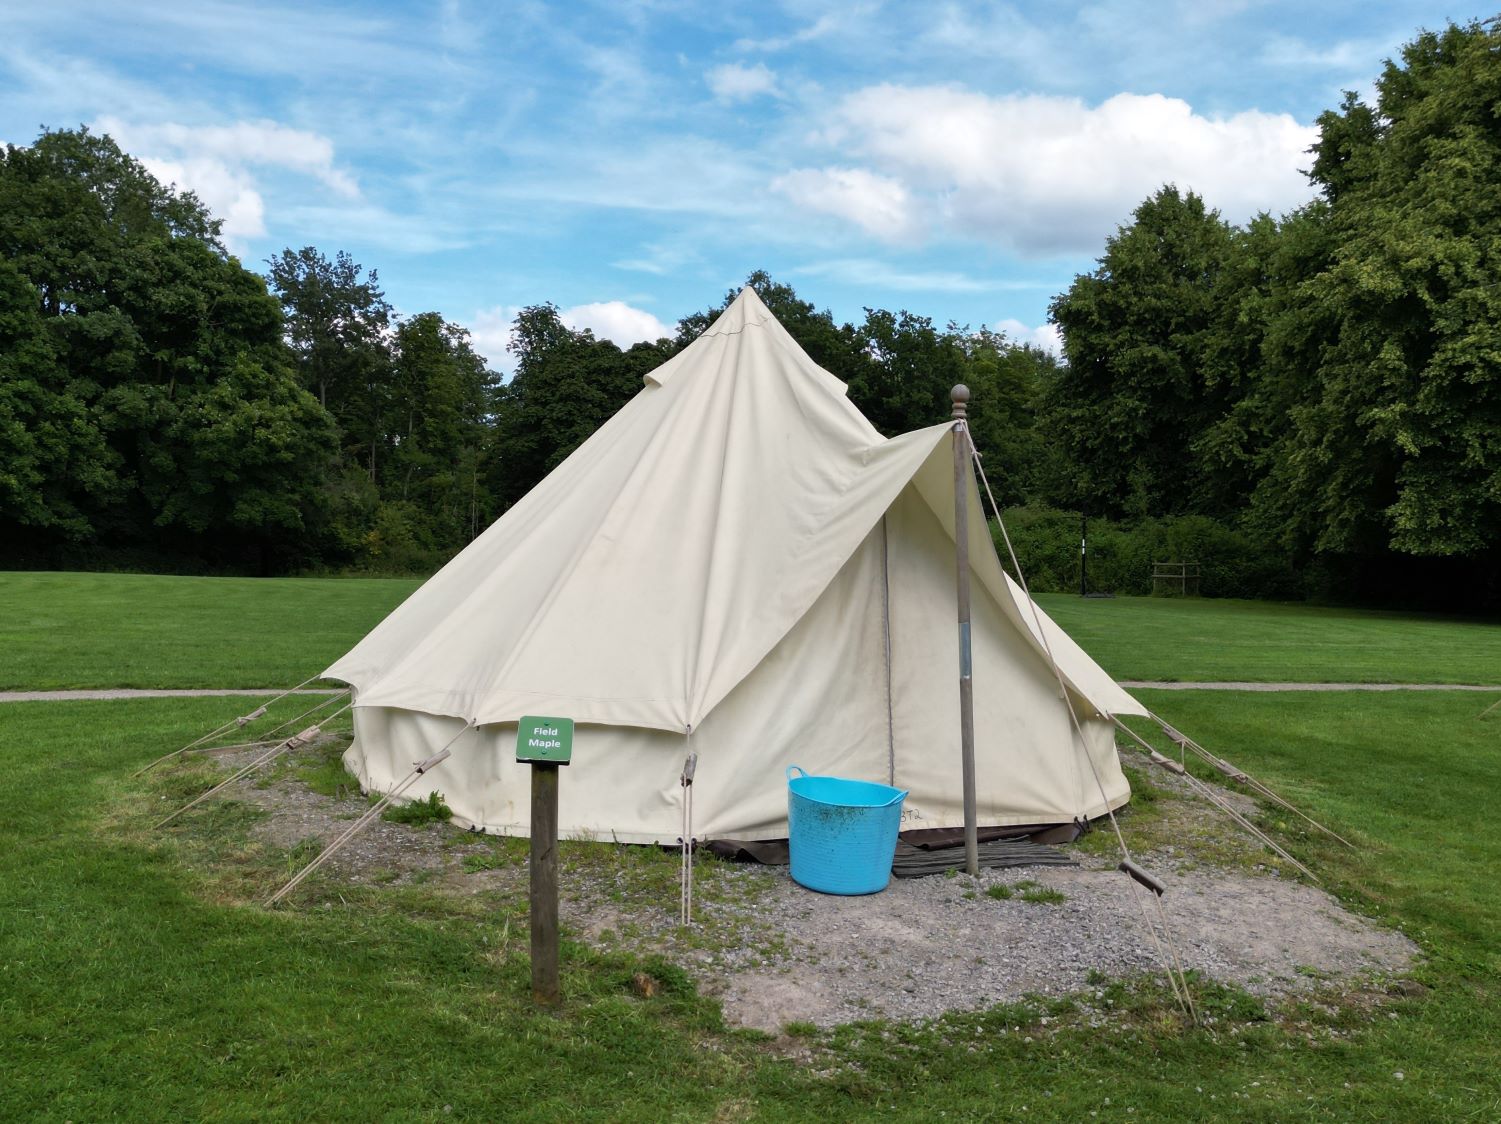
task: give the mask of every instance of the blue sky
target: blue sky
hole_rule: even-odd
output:
[[[433,309],[470,328],[494,366],[505,368],[506,323],[520,306],[551,299],[570,321],[627,344],[706,306],[761,267],[841,318],[858,319],[866,305],[1006,328],[1018,338],[1048,343],[1047,307],[1144,196],[1166,181],[1197,190],[1232,221],[1297,206],[1311,195],[1301,174],[1314,118],[1346,89],[1369,91],[1382,63],[1419,29],[1491,13],[1435,3],[1293,3],[1244,0],[1072,3],[693,2],[677,0],[553,3],[265,4],[9,0],[0,10],[0,140],[29,144],[40,128],[87,124],[109,132],[164,179],[195,190],[225,222],[227,243],[254,269],[286,245],[348,251],[378,272],[392,302],[407,314]]]

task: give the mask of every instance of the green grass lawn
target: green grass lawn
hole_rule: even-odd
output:
[[[0,573],[0,689],[283,687],[317,674],[345,652],[421,583],[414,579],[250,579],[82,573],[5,573]]]
[[[0,573],[0,689],[284,687],[318,672],[342,654],[420,584],[418,579],[248,579],[78,573]],[[1501,624],[1423,615],[1235,601],[1152,598],[1089,599],[1053,594],[1038,600],[1110,673],[1121,679],[1456,683],[1501,684]]]
[[[931,1028],[860,1026],[799,1038],[817,1063],[783,1057],[782,1046],[724,1028],[717,1012],[672,966],[565,945],[566,1009],[557,1017],[530,1010],[521,902],[444,897],[415,888],[328,885],[294,909],[272,915],[253,903],[295,867],[295,857],[243,842],[251,810],[220,803],[177,831],[152,834],[143,825],[202,781],[155,773],[131,782],[129,770],[220,717],[222,699],[12,705],[1,713],[8,799],[0,825],[0,1119],[585,1119],[632,1120],[1087,1119],[1090,1113],[1149,1120],[1496,1119],[1501,1106],[1493,1043],[1501,1039],[1499,837],[1484,820],[1485,795],[1498,791],[1500,723],[1476,721],[1474,696],[1159,694],[1150,703],[1362,844],[1353,855],[1290,828],[1277,834],[1356,907],[1410,932],[1425,950],[1420,995],[1339,994],[1271,1018],[1253,998],[1198,983],[1199,1005],[1219,1018],[1215,1029],[1185,1030],[1153,986],[1108,989],[1116,1007],[1103,1031],[1066,1003],[1022,1005],[949,1018]],[[658,997],[637,999],[629,979],[644,968],[666,983]]]
[[[1208,681],[1501,684],[1501,623],[1433,615],[1215,599],[1122,597],[1111,599],[1086,599],[1064,594],[1041,594],[1037,602],[1114,677],[1129,680]]]
[[[724,1028],[718,1010],[672,965],[565,944],[566,1009],[539,1015],[528,1006],[524,903],[492,896],[315,881],[294,909],[272,914],[254,904],[295,869],[306,848],[280,851],[249,836],[254,810],[224,801],[159,834],[144,826],[203,785],[212,762],[165,768],[132,781],[129,771],[228,717],[223,698],[0,705],[0,764],[7,780],[0,826],[0,1119],[656,1120],[1003,1119],[1493,1120],[1501,1117],[1501,1076],[1493,1060],[1501,1025],[1501,843],[1488,812],[1501,787],[1501,715],[1477,719],[1486,697],[1461,692],[1287,694],[1141,691],[1146,703],[1361,845],[1352,853],[1270,812],[1260,822],[1354,908],[1410,933],[1425,953],[1413,985],[1336,990],[1286,1010],[1198,981],[1195,995],[1216,1024],[1188,1030],[1154,982],[1107,986],[1112,1007],[1102,1027],[1069,1000],[1013,1005],[916,1028],[871,1024],[774,1042]],[[18,686],[276,683],[303,676],[302,650],[322,644],[314,665],[334,658],[414,583],[3,575],[5,679]],[[1311,636],[1345,618],[1311,669],[1360,666],[1370,645],[1419,635],[1429,656],[1383,678],[1447,678],[1445,651],[1486,651],[1478,625],[1222,602],[1073,602],[1083,614],[1118,613],[1120,633],[1191,635],[1202,611],[1219,620],[1228,667],[1208,675],[1184,661],[1156,672],[1105,662],[1122,677],[1230,678],[1295,657],[1270,622],[1280,615]],[[224,641],[185,658],[195,629],[238,617],[249,642]],[[664,981],[658,996],[638,999],[629,982],[642,969]],[[154,672],[112,670],[143,650],[156,651]],[[282,644],[282,626],[303,630],[299,642]]]

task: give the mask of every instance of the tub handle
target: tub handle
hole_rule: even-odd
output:
[[[786,778],[789,782],[794,779],[794,770],[799,777],[805,777],[809,775],[805,771],[800,765],[789,765],[785,771]]]

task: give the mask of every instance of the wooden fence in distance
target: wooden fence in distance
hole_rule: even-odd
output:
[[[1191,562],[1153,562],[1152,591],[1155,595],[1159,591],[1175,593],[1182,596],[1197,596],[1200,591],[1200,564]]]

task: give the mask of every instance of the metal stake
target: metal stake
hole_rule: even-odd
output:
[[[970,443],[967,431],[967,406],[971,392],[961,383],[952,388],[955,501],[955,526],[958,628],[960,667],[959,690],[966,870],[972,877],[979,874],[973,704],[968,508],[968,500],[973,477],[970,465]]]

